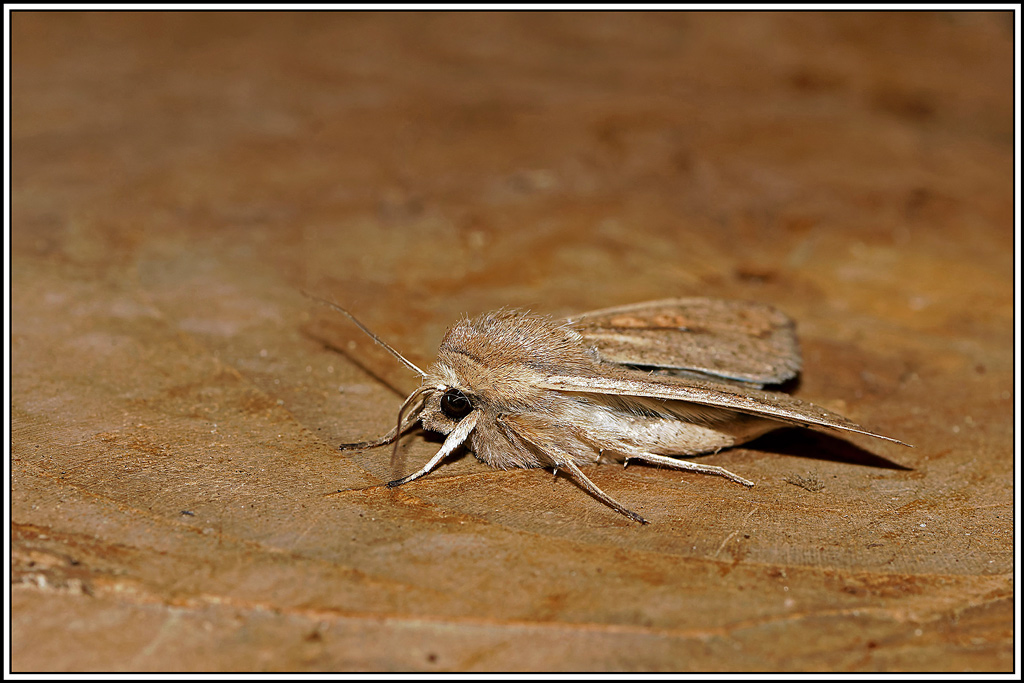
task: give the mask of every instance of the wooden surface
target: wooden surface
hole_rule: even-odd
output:
[[[819,14],[91,14],[18,12],[12,17],[12,666],[15,671],[377,670],[382,671],[1007,671],[1013,668],[1013,26],[1010,14]],[[463,453],[420,481],[389,491],[381,482],[416,469],[440,447],[436,437],[418,432],[406,438],[393,465],[387,448],[343,455],[336,445],[385,433],[417,379],[336,315],[300,296],[303,288],[337,299],[416,363],[428,363],[446,327],[460,316],[509,305],[562,314],[669,296],[735,297],[769,302],[798,320],[805,369],[797,394],[917,447],[789,429],[704,459],[758,482],[751,490],[718,478],[641,466],[589,468],[588,477],[652,523],[639,527],[547,470],[495,472]]]

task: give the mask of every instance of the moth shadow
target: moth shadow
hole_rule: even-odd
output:
[[[893,470],[914,471],[912,468],[878,455],[840,437],[800,428],[787,428],[768,433],[742,446],[753,450],[812,459],[846,463]]]
[[[402,390],[392,378],[383,374],[378,370],[372,367],[365,359],[353,354],[324,330],[312,324],[306,324],[301,327],[301,331],[309,338],[319,343],[325,348],[342,356],[350,363],[400,397],[406,397],[410,392]]]
[[[768,384],[763,387],[764,390],[774,392],[791,394],[795,393],[800,389],[802,381],[802,374],[798,373],[796,376],[792,377],[785,381],[780,383]]]

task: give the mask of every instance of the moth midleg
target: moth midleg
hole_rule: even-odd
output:
[[[624,466],[632,460],[637,460],[672,468],[722,476],[733,481],[749,487],[754,486],[754,482],[750,481],[731,472],[719,466],[699,464],[688,460],[679,459],[666,456],[647,453],[635,453],[627,456],[624,460]]]
[[[465,441],[469,434],[475,426],[479,416],[479,412],[474,410],[465,416],[448,436],[441,448],[421,469],[414,473],[400,479],[388,482],[386,487],[393,488],[405,484],[421,477],[428,473]]]
[[[555,471],[556,479],[558,469],[564,469],[576,483],[593,496],[616,511],[639,523],[644,524],[649,523],[643,517],[622,505],[606,494],[589,479],[583,473],[574,462],[570,454],[561,449],[550,446],[546,448],[539,445],[537,440],[529,436],[523,426],[519,424],[515,416],[507,415],[498,418],[497,423],[507,430],[509,434],[520,440],[543,456]]]
[[[649,523],[643,517],[622,505],[606,494],[590,480],[583,473],[571,460],[566,460],[558,463],[557,467],[565,469],[577,483],[581,485],[587,492],[616,511],[643,525]]]

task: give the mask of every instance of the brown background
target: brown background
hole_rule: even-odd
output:
[[[12,665],[14,670],[458,670],[1011,670],[1013,666],[1013,27],[1010,13],[434,14],[18,13],[12,17]],[[416,379],[336,315],[300,296],[302,287],[338,299],[417,363],[428,363],[446,326],[461,315],[508,305],[561,314],[667,296],[704,295],[768,301],[797,319],[806,361],[798,394],[917,447],[787,430],[705,459],[758,482],[749,490],[718,478],[641,466],[589,468],[595,483],[652,522],[641,528],[545,470],[496,472],[463,454],[416,483],[389,492],[380,483],[421,466],[439,446],[429,434],[408,436],[393,467],[386,449],[342,455],[336,445],[385,432]]]

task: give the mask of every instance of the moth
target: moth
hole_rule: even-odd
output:
[[[707,298],[674,298],[598,310],[561,320],[507,308],[458,321],[444,335],[434,363],[424,372],[373,333],[345,309],[329,301],[312,297],[340,312],[423,380],[400,407],[396,427],[377,440],[341,445],[342,450],[367,449],[393,443],[416,424],[446,436],[441,449],[418,471],[386,484],[394,488],[426,475],[463,444],[482,462],[499,469],[543,467],[565,472],[593,497],[642,525],[648,521],[603,492],[579,468],[605,462],[639,462],[724,477],[749,487],[754,483],[721,467],[680,459],[741,444],[772,430],[790,425],[863,434],[905,445],[902,441],[867,430],[838,414],[783,393],[763,389],[793,379],[801,369],[801,357],[792,319],[763,303]]]

